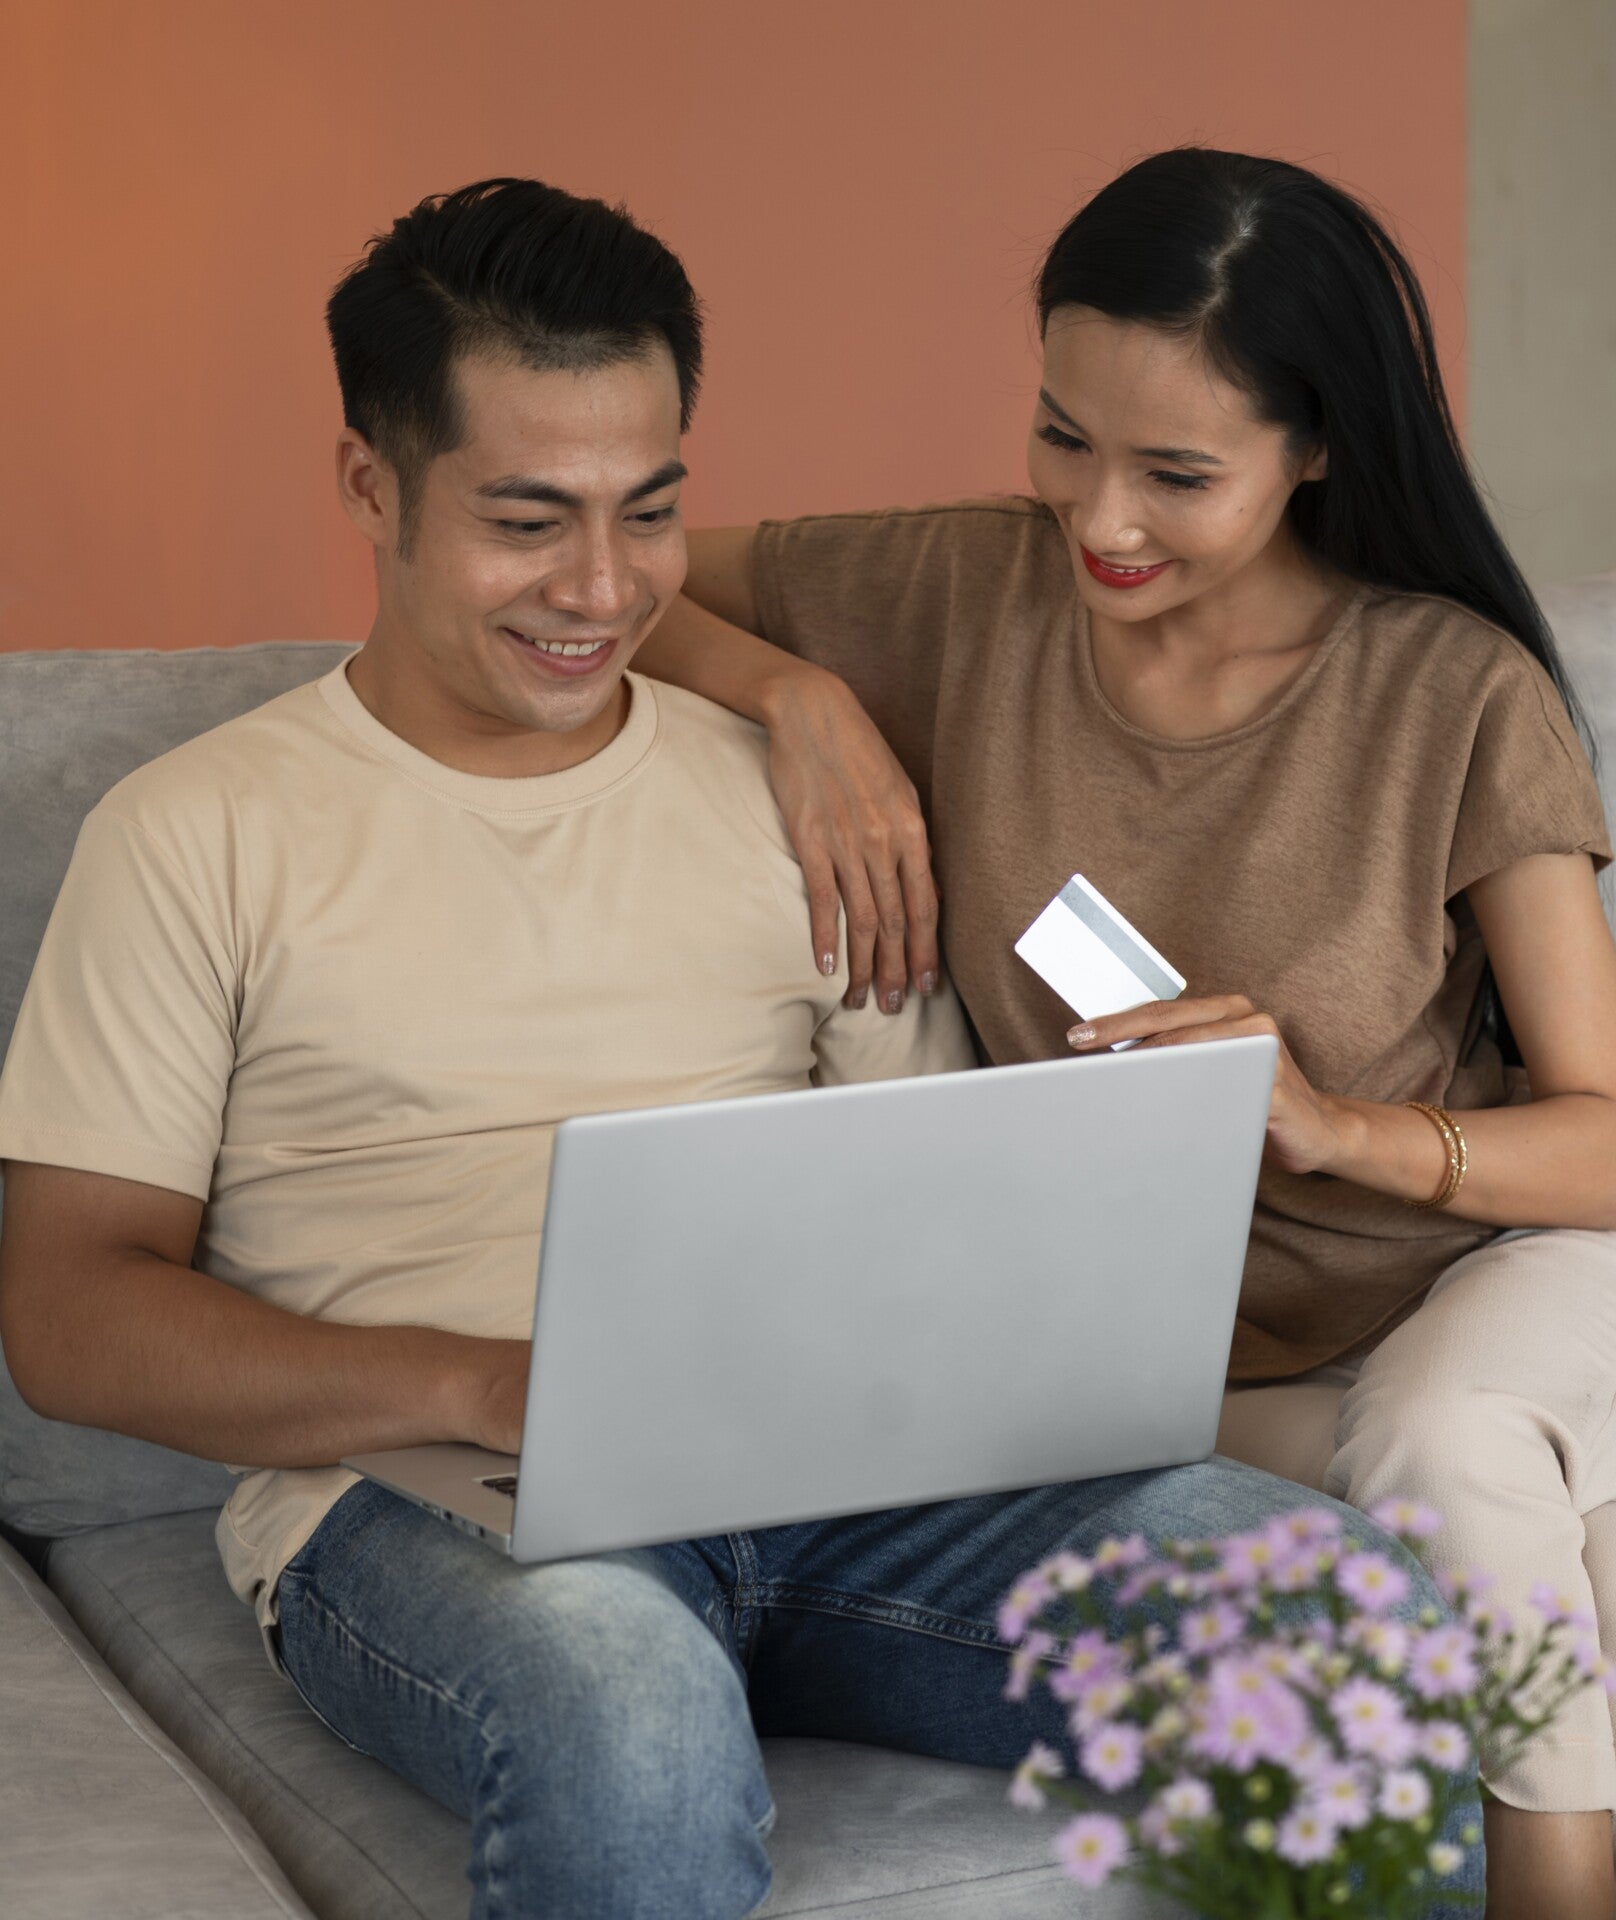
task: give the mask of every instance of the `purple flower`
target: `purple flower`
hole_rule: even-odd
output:
[[[1283,1763],[1306,1739],[1310,1730],[1306,1709],[1291,1688],[1250,1657],[1227,1656],[1214,1663],[1208,1677],[1205,1699],[1200,1708],[1200,1724],[1192,1743],[1195,1750],[1220,1763],[1245,1771],[1262,1759]]]
[[[1013,1644],[1021,1640],[1031,1622],[1054,1595],[1054,1585],[1040,1570],[1023,1576],[1013,1588],[998,1610],[997,1627],[1000,1639]]]
[[[1071,1552],[1062,1552],[1052,1557],[1041,1570],[1062,1593],[1085,1591],[1091,1582],[1094,1570],[1091,1562]]]
[[[1272,1528],[1284,1533],[1299,1547],[1315,1548],[1332,1545],[1340,1539],[1342,1523],[1340,1515],[1329,1508],[1302,1508],[1281,1516],[1269,1524]]]
[[[1362,1677],[1348,1682],[1331,1701],[1331,1711],[1348,1751],[1377,1759],[1387,1765],[1400,1765],[1413,1755],[1417,1735],[1406,1719],[1396,1696],[1387,1686]]]
[[[1107,1677],[1096,1681],[1088,1687],[1069,1714],[1069,1724],[1074,1737],[1079,1738],[1108,1722],[1130,1702],[1135,1690],[1131,1682],[1121,1677]]]
[[[1393,1770],[1385,1776],[1378,1799],[1378,1810],[1391,1819],[1405,1821],[1417,1820],[1430,1810],[1431,1799],[1430,1787],[1423,1774],[1412,1770]]]
[[[1270,1579],[1276,1570],[1290,1561],[1296,1554],[1295,1542],[1281,1530],[1271,1528],[1260,1531],[1232,1535],[1222,1543],[1221,1569],[1225,1585],[1237,1591],[1251,1591],[1259,1588]]]
[[[1082,1769],[1101,1787],[1108,1792],[1116,1792],[1133,1783],[1140,1773],[1143,1740],[1139,1728],[1123,1723],[1099,1726],[1083,1740],[1080,1752]]]
[[[1446,1624],[1416,1636],[1409,1658],[1408,1682],[1422,1699],[1429,1700],[1467,1695],[1476,1685],[1478,1677],[1471,1634],[1464,1626]]]
[[[1122,1653],[1109,1643],[1101,1629],[1088,1629],[1073,1638],[1060,1665],[1050,1677],[1050,1691],[1065,1704],[1080,1700],[1096,1683],[1116,1677],[1126,1664]]]
[[[1370,1510],[1369,1517],[1386,1530],[1406,1540],[1423,1541],[1433,1537],[1443,1528],[1442,1516],[1433,1508],[1413,1501],[1395,1498],[1382,1501]]]
[[[1093,1563],[1096,1570],[1112,1573],[1140,1566],[1149,1558],[1149,1548],[1143,1536],[1136,1533],[1122,1540],[1109,1538],[1102,1542],[1095,1554]]]
[[[1211,1819],[1215,1813],[1215,1802],[1210,1788],[1205,1782],[1192,1776],[1180,1776],[1159,1792],[1156,1802],[1168,1818],[1177,1821],[1202,1821]]]
[[[1469,1737],[1463,1728],[1451,1721],[1434,1721],[1424,1725],[1419,1731],[1419,1754],[1430,1764],[1445,1772],[1463,1772],[1468,1765],[1471,1751]]]
[[[1178,1635],[1180,1645],[1185,1653],[1194,1656],[1216,1652],[1238,1639],[1245,1625],[1245,1619],[1240,1609],[1228,1601],[1219,1601],[1205,1607],[1185,1614],[1179,1622]]]
[[[1121,1820],[1109,1815],[1087,1812],[1079,1816],[1062,1829],[1054,1844],[1055,1855],[1065,1873],[1080,1885],[1094,1889],[1103,1884],[1126,1860],[1128,1852],[1127,1831]]]
[[[1363,1651],[1372,1659],[1381,1673],[1389,1677],[1400,1673],[1407,1659],[1410,1636],[1408,1629],[1394,1622],[1359,1618],[1349,1623],[1344,1636],[1347,1644]]]
[[[1411,1588],[1408,1573],[1379,1553],[1361,1552],[1344,1556],[1337,1570],[1337,1581],[1342,1591],[1368,1613],[1379,1615],[1405,1600]]]
[[[1042,1782],[1062,1778],[1065,1770],[1061,1756],[1052,1748],[1042,1742],[1035,1742],[1013,1776],[1008,1796],[1013,1805],[1035,1811],[1047,1804]]]
[[[1443,1572],[1437,1575],[1438,1587],[1452,1606],[1459,1607],[1490,1592],[1495,1584],[1494,1576],[1478,1570],[1458,1569]]]
[[[1576,1605],[1574,1596],[1558,1591],[1546,1582],[1538,1582],[1529,1593],[1530,1604],[1541,1614],[1548,1625],[1565,1624],[1584,1632],[1596,1632],[1596,1623],[1592,1612]]]
[[[1154,1849],[1164,1857],[1172,1857],[1184,1851],[1183,1828],[1214,1819],[1216,1810],[1212,1792],[1205,1782],[1191,1776],[1181,1776],[1158,1792],[1138,1821],[1139,1832]]]
[[[1005,1698],[1016,1701],[1026,1700],[1031,1682],[1038,1665],[1045,1660],[1056,1644],[1053,1636],[1041,1630],[1035,1630],[1027,1635],[1023,1643],[1012,1652],[1009,1663],[1009,1674],[1005,1689]]]
[[[1305,1803],[1294,1808],[1279,1825],[1274,1850],[1282,1858],[1297,1866],[1309,1866],[1328,1858],[1335,1850],[1338,1837],[1337,1830],[1320,1808]]]
[[[1367,1774],[1361,1766],[1333,1762],[1316,1770],[1307,1782],[1308,1798],[1337,1829],[1355,1830],[1368,1824],[1372,1810]]]

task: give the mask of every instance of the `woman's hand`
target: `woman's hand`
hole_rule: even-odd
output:
[[[1154,1002],[1072,1027],[1066,1035],[1075,1052],[1100,1052],[1120,1040],[1139,1040],[1141,1049],[1264,1034],[1279,1041],[1278,1063],[1269,1113],[1264,1164],[1289,1173],[1330,1172],[1341,1157],[1351,1116],[1346,1104],[1315,1090],[1298,1068],[1271,1016],[1257,1012],[1250,1001],[1239,994]]]
[[[909,979],[922,994],[936,990],[939,968],[937,937],[938,902],[927,832],[915,787],[856,697],[838,676],[796,666],[785,691],[768,709],[770,768],[774,789],[807,885],[815,959],[823,973],[835,972],[838,904],[845,908],[850,981],[845,1004],[863,1006],[873,979],[884,1012],[900,1011]]]

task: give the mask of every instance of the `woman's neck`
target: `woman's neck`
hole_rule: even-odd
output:
[[[1102,692],[1125,719],[1146,731],[1179,741],[1209,738],[1247,725],[1275,704],[1299,675],[1332,628],[1353,586],[1348,580],[1324,570],[1290,540],[1270,545],[1261,558],[1223,585],[1149,619],[1128,623],[1091,612],[1093,662]]]

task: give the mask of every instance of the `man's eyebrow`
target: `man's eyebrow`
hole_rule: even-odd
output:
[[[1190,464],[1197,464],[1218,467],[1224,464],[1218,457],[1202,451],[1184,448],[1162,447],[1139,447],[1131,450],[1138,455]],[[1053,398],[1045,389],[1040,388],[1038,397],[1045,409],[1081,437],[1085,431]]]
[[[580,509],[585,503],[580,495],[551,483],[528,476],[510,475],[476,489],[477,497],[493,500],[552,505],[570,509]],[[658,492],[687,476],[687,468],[679,460],[669,460],[624,495],[624,504],[631,504]]]

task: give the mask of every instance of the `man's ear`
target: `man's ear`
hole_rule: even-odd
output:
[[[346,513],[368,540],[383,551],[395,550],[398,527],[399,493],[396,476],[361,433],[352,428],[343,428],[336,444],[336,468],[339,497]]]

